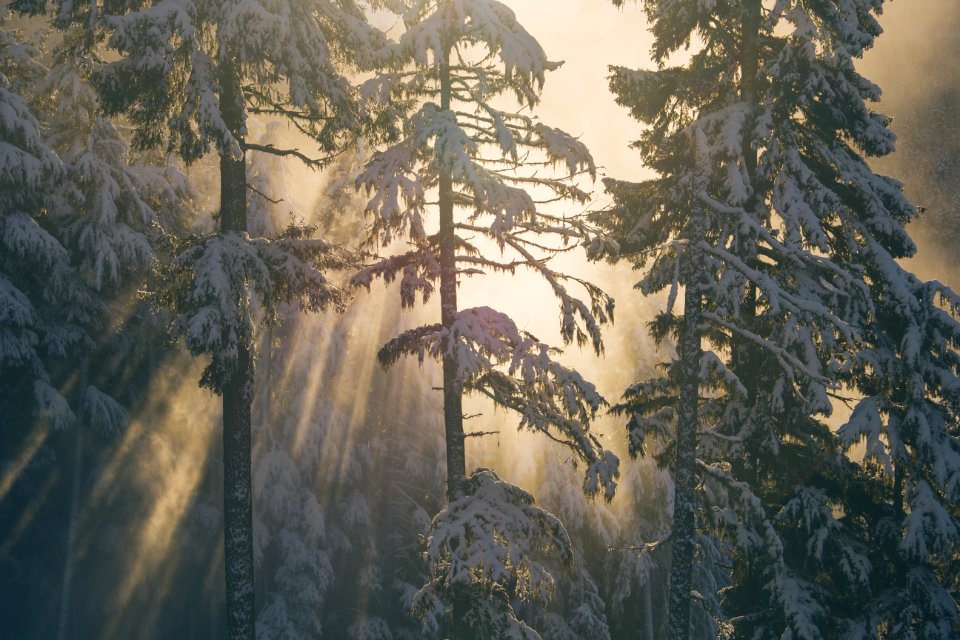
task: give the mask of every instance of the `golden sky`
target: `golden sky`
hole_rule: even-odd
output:
[[[638,136],[639,126],[615,101],[607,86],[608,65],[620,65],[637,68],[651,68],[648,54],[652,42],[640,2],[628,2],[620,9],[607,0],[506,0],[526,29],[541,43],[551,60],[564,60],[565,65],[548,76],[538,114],[544,122],[581,136],[608,175],[626,179],[637,179],[650,175],[641,165],[638,154],[626,146]],[[957,64],[955,55],[945,55],[939,47],[949,40],[950,30],[960,23],[960,0],[893,0],[888,2],[880,20],[885,32],[878,40],[874,50],[869,51],[861,67],[870,78],[879,83],[888,97],[898,91],[897,83],[913,74],[927,75],[926,85],[934,82],[938,65]]]
[[[541,44],[551,60],[563,60],[565,65],[548,75],[538,115],[545,123],[582,137],[605,174],[624,179],[639,179],[649,174],[640,164],[638,154],[626,146],[639,136],[640,127],[623,108],[616,104],[607,84],[608,65],[643,67],[649,66],[649,50],[652,42],[640,4],[630,3],[620,10],[606,0],[568,0],[552,2],[543,0],[508,0],[520,22]]]

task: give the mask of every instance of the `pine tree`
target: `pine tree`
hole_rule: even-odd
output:
[[[50,15],[46,3],[16,2],[13,8],[35,19],[21,19],[20,61],[11,60],[19,87],[38,116],[38,131],[45,144],[58,155],[63,169],[57,180],[49,182],[42,224],[66,251],[71,295],[48,312],[52,317],[75,318],[73,347],[46,357],[47,384],[62,397],[64,409],[69,408],[70,443],[55,451],[65,466],[61,469],[68,504],[62,529],[66,534],[66,550],[60,591],[58,637],[63,637],[76,619],[71,606],[74,585],[80,504],[90,480],[90,463],[129,422],[127,410],[119,400],[129,389],[128,383],[117,383],[117,363],[124,361],[128,372],[135,366],[129,334],[156,335],[156,323],[149,321],[132,292],[142,284],[153,255],[151,243],[162,223],[175,223],[170,215],[158,216],[156,211],[183,211],[188,191],[176,169],[132,165],[126,142],[117,127],[98,112],[96,92],[90,83],[90,75],[99,62],[94,50],[98,25],[86,13]],[[76,300],[90,312],[83,322]],[[49,24],[39,27],[38,13]],[[124,318],[118,323],[112,313]],[[52,43],[53,52],[44,51]]]
[[[642,454],[648,436],[661,436],[676,449],[678,482],[675,512],[689,513],[686,473],[696,470],[700,480],[698,529],[730,545],[734,584],[722,592],[723,617],[733,618],[733,634],[814,638],[882,632],[882,625],[860,619],[870,597],[850,603],[850,593],[866,593],[873,583],[865,528],[843,506],[862,480],[821,418],[831,412],[830,396],[844,383],[863,393],[880,345],[891,343],[888,298],[899,300],[900,329],[918,322],[910,315],[941,317],[932,301],[937,286],[915,284],[894,262],[915,250],[902,226],[916,214],[895,181],[873,174],[860,154],[883,155],[894,149],[886,118],[869,110],[880,90],[856,72],[854,62],[880,32],[875,16],[883,3],[852,0],[815,6],[786,1],[765,8],[759,1],[703,3],[678,1],[646,3],[655,39],[656,72],[614,68],[610,88],[638,119],[652,126],[637,145],[661,177],[642,184],[608,183],[616,202],[606,222],[638,265],[652,264],[640,285],[647,293],[670,288],[668,309],[652,326],[661,339],[679,331],[681,355],[666,377],[634,385],[619,408],[629,415],[633,451]],[[693,537],[692,528],[675,516],[671,586],[671,637],[689,637],[685,611],[689,604],[687,556],[676,549],[678,536]],[[667,67],[669,57],[697,36],[698,43],[688,64]],[[934,359],[952,360],[953,345],[945,338],[929,348]],[[690,357],[692,331],[713,348],[698,359]],[[689,406],[699,402],[697,445],[689,437]],[[682,325],[671,312],[680,285],[686,288]],[[915,396],[937,404],[942,395],[933,381]],[[953,450],[945,429],[936,439],[942,452]],[[908,364],[912,376],[923,369]],[[908,303],[908,294],[924,303]]]
[[[66,620],[74,570],[77,507],[84,466],[83,430],[100,426],[105,433],[111,433],[125,422],[126,414],[114,400],[88,383],[87,367],[74,366],[86,360],[85,352],[91,349],[106,322],[107,305],[86,282],[76,264],[80,258],[68,240],[60,212],[59,194],[77,183],[51,134],[44,107],[37,98],[50,71],[41,29],[18,14],[17,2],[2,7],[3,30],[0,39],[0,75],[9,99],[5,104],[3,145],[7,147],[4,191],[5,240],[4,259],[12,277],[7,283],[7,294],[19,293],[26,296],[6,300],[7,315],[0,361],[0,405],[7,429],[5,445],[9,447],[0,457],[8,464],[7,456],[26,446],[32,457],[20,461],[21,476],[11,477],[11,484],[28,484],[37,479],[47,480],[48,504],[55,504],[62,492],[52,491],[49,476],[57,464],[64,480],[54,485],[66,495],[53,537],[45,542],[65,551],[65,563],[49,573],[64,569],[58,586],[61,621]],[[37,506],[31,500],[22,505],[15,498],[5,504],[6,515],[30,513]],[[25,207],[25,194],[40,187]],[[8,559],[19,562],[19,554],[14,551]],[[56,553],[54,563],[63,559]],[[38,448],[29,449],[31,440]]]
[[[355,139],[363,123],[349,82],[340,74],[341,62],[356,58],[352,51],[377,48],[380,39],[355,4],[325,1],[252,3],[227,0],[209,3],[163,1],[126,4],[124,14],[105,18],[111,29],[109,44],[123,56],[107,65],[97,77],[102,101],[109,113],[126,113],[137,128],[132,141],[139,149],[163,145],[189,163],[213,151],[219,156],[220,200],[218,233],[190,239],[175,248],[177,254],[161,278],[167,286],[155,300],[178,313],[173,328],[194,354],[208,354],[212,359],[200,382],[223,396],[225,548],[229,637],[254,637],[252,506],[251,501],[251,427],[253,324],[258,311],[268,323],[276,320],[281,303],[292,302],[309,311],[342,304],[343,294],[322,274],[325,269],[344,266],[344,258],[327,243],[310,239],[308,230],[292,226],[277,238],[251,238],[247,233],[247,154],[257,152],[297,158],[315,167],[325,162],[298,151],[247,142],[247,115],[259,112],[284,119],[317,141],[322,153],[334,154]]]
[[[93,326],[99,311],[98,304],[79,280],[71,264],[69,252],[53,233],[48,211],[54,202],[50,195],[56,192],[64,176],[64,164],[45,141],[38,121],[22,93],[29,90],[28,79],[44,74],[35,47],[18,41],[5,28],[0,34],[1,92],[3,104],[2,143],[5,149],[2,173],[0,238],[2,242],[3,325],[0,364],[6,392],[33,394],[40,411],[47,414],[57,428],[70,426],[75,412],[52,384],[51,364],[89,340],[88,330]],[[17,92],[11,90],[11,75],[18,85]]]
[[[529,494],[500,480],[492,471],[481,470],[467,476],[462,401],[464,393],[477,392],[520,414],[520,426],[544,433],[567,444],[586,465],[585,492],[612,495],[617,471],[617,459],[603,448],[586,426],[602,402],[593,385],[551,358],[554,350],[523,331],[506,315],[489,307],[461,309],[457,303],[458,286],[467,275],[530,270],[544,279],[560,303],[562,340],[601,347],[600,325],[612,314],[612,301],[595,286],[549,268],[549,258],[586,237],[585,228],[574,219],[544,213],[531,193],[542,192],[545,199],[584,201],[587,195],[568,180],[543,176],[542,169],[559,164],[571,177],[596,170],[583,143],[521,112],[506,111],[498,105],[513,95],[522,109],[535,107],[546,72],[557,67],[504,4],[491,0],[414,1],[403,16],[406,29],[396,46],[384,54],[394,70],[369,81],[363,89],[369,97],[411,107],[399,141],[374,156],[356,183],[372,195],[366,209],[374,217],[373,236],[387,247],[397,236],[410,242],[412,250],[377,261],[354,278],[354,284],[369,287],[373,278],[400,279],[401,305],[412,308],[419,297],[425,304],[439,287],[441,322],[406,331],[385,345],[378,356],[385,367],[407,354],[433,358],[442,363],[448,506],[433,520],[429,550],[431,578],[416,600],[422,614],[438,614],[448,605],[453,614],[446,632],[454,637],[537,637],[534,631],[516,618],[509,601],[509,588],[522,596],[544,595],[546,575],[536,572],[512,585],[509,576],[533,567],[520,531],[546,536],[542,544],[569,558],[566,535],[549,514],[533,506]],[[589,300],[583,302],[568,290],[580,286]],[[436,203],[428,203],[429,193],[436,193]],[[436,210],[437,221],[426,217]]]
[[[937,639],[955,637],[960,627],[960,613],[954,580],[960,549],[960,436],[956,424],[960,388],[958,348],[960,337],[960,296],[937,281],[923,282],[882,254],[867,264],[876,306],[871,319],[868,346],[856,356],[849,383],[863,396],[839,434],[847,447],[863,443],[865,470],[875,487],[870,511],[864,515],[870,529],[873,599],[858,627],[878,636]]]
[[[71,262],[72,255],[57,236],[57,227],[49,214],[56,201],[50,196],[66,182],[62,161],[47,144],[41,125],[27,101],[33,82],[46,72],[39,60],[40,49],[19,40],[4,28],[0,33],[0,84],[3,118],[1,143],[4,148],[0,208],[0,244],[3,256],[0,271],[0,310],[0,405],[7,416],[9,451],[2,455],[3,461],[12,460],[17,448],[41,432],[38,448],[48,440],[41,425],[45,422],[57,429],[76,428],[74,470],[64,472],[74,479],[67,523],[66,560],[60,592],[61,611],[65,611],[70,592],[77,499],[82,461],[82,443],[77,414],[88,414],[90,405],[105,408],[110,417],[117,406],[81,381],[79,393],[71,394],[62,388],[55,376],[64,362],[92,343],[91,334],[104,309],[83,284]],[[13,398],[22,398],[33,396],[35,401],[22,403],[34,411],[23,412],[7,409]],[[36,425],[33,435],[20,432],[20,427]],[[13,93],[9,75],[14,75],[17,93]]]

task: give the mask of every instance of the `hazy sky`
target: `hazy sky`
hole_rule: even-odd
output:
[[[606,0],[506,0],[521,22],[540,42],[551,59],[565,61],[564,67],[548,76],[538,114],[544,122],[581,136],[608,174],[619,178],[636,179],[650,174],[641,166],[638,154],[626,145],[638,136],[639,126],[614,100],[607,87],[608,64],[639,68],[652,66],[648,54],[652,41],[640,3],[630,1],[620,10]],[[886,32],[877,41],[876,49],[869,53],[861,68],[884,89],[890,103],[895,104],[900,82],[911,92],[922,91],[913,98],[922,100],[924,88],[936,85],[938,67],[958,64],[957,50],[946,54],[942,49],[951,39],[960,42],[953,34],[960,22],[960,0],[895,0],[887,3],[881,22]]]
[[[635,179],[648,175],[640,163],[638,153],[629,149],[626,145],[639,136],[640,127],[623,108],[617,105],[607,86],[608,66],[612,64],[636,67],[649,66],[648,52],[652,42],[643,13],[638,4],[629,2],[622,10],[603,0],[568,0],[549,2],[542,0],[513,0],[507,2],[515,11],[519,20],[540,42],[550,59],[564,61],[564,66],[547,76],[539,115],[545,123],[581,136],[607,174],[620,178]]]
[[[551,59],[566,62],[560,69],[547,75],[542,101],[536,112],[543,122],[582,137],[605,174],[624,179],[640,179],[651,175],[642,165],[638,153],[627,146],[639,136],[640,126],[614,100],[606,84],[610,64],[650,69],[649,52],[652,42],[640,4],[631,2],[620,10],[607,0],[505,0],[516,13],[519,20],[540,42]],[[902,92],[912,92],[911,99],[924,100],[928,87],[937,85],[939,70],[960,60],[960,50],[945,56],[942,47],[951,39],[952,31],[960,22],[960,0],[893,0],[880,20],[886,31],[860,67],[869,77],[880,84],[888,98],[881,107],[895,106]],[[511,310],[522,324],[528,322],[531,329],[540,324],[544,307],[530,302],[534,291],[525,291]],[[610,271],[604,275],[605,284],[623,304],[640,304],[628,289],[636,275],[622,268],[615,270],[616,285],[610,281]],[[910,264],[924,276],[949,280],[949,263],[936,259]],[[495,278],[473,284],[481,298],[496,291],[505,304],[503,284]],[[599,179],[595,187],[597,200],[590,206],[597,207],[607,203]],[[884,166],[884,171],[899,176],[895,161]],[[931,258],[937,252],[921,249],[921,257]],[[620,322],[613,332],[624,330]],[[550,304],[546,296],[541,303]],[[620,336],[612,336],[613,344]]]
[[[898,0],[890,5],[880,20],[886,32],[878,39],[876,48],[867,55],[862,68],[865,74],[885,91],[879,109],[894,118],[892,127],[898,138],[898,152],[874,163],[880,173],[892,176],[904,182],[906,193],[915,203],[926,208],[926,213],[909,230],[919,246],[918,257],[908,262],[910,268],[923,277],[940,279],[955,288],[960,287],[957,265],[960,261],[960,125],[956,121],[960,106],[960,0]]]

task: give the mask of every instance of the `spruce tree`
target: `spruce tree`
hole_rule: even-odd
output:
[[[867,525],[873,571],[870,606],[858,617],[855,628],[865,630],[865,637],[892,637],[938,639],[956,637],[960,624],[955,578],[960,548],[960,435],[956,426],[960,399],[960,321],[960,296],[937,281],[922,281],[882,254],[865,263],[876,306],[870,320],[867,346],[855,356],[848,383],[862,396],[840,433],[844,446],[863,445],[863,469],[872,488],[865,490],[861,516]]]
[[[768,7],[757,1],[702,3],[679,0],[645,3],[655,38],[655,72],[612,68],[611,86],[619,101],[650,128],[636,145],[661,177],[641,184],[607,183],[616,201],[605,221],[638,266],[651,265],[640,286],[647,292],[670,289],[668,309],[652,326],[661,339],[679,331],[680,355],[666,376],[630,388],[620,409],[630,416],[632,449],[641,454],[649,436],[661,436],[675,452],[677,480],[671,575],[671,638],[690,637],[684,611],[690,604],[688,557],[676,543],[695,534],[679,516],[688,513],[687,473],[699,476],[699,536],[717,537],[734,563],[731,587],[701,600],[723,606],[719,621],[737,636],[837,637],[881,634],[891,626],[874,619],[876,566],[868,552],[871,535],[849,497],[863,489],[863,475],[841,454],[841,443],[823,422],[843,384],[875,398],[881,385],[887,403],[901,393],[897,380],[931,378],[912,394],[927,416],[946,415],[955,346],[951,338],[951,293],[938,285],[919,283],[895,263],[915,250],[903,226],[917,214],[895,181],[872,173],[862,155],[885,155],[894,149],[886,118],[868,109],[880,90],[856,72],[854,62],[881,32],[875,17],[883,3],[855,0],[818,4],[783,1]],[[940,484],[915,482],[906,492],[937,514],[946,514],[955,445],[945,421],[930,420],[937,455],[930,459]],[[870,429],[901,442],[897,419],[874,419],[867,399],[843,433],[849,443]],[[946,525],[917,538],[938,544],[912,546],[912,556],[941,567],[955,529],[941,517]],[[689,63],[668,67],[669,57],[697,37]],[[690,331],[711,346],[696,363],[691,357]],[[699,396],[697,444],[689,440],[690,405]],[[686,289],[682,324],[671,311],[680,285]],[[911,358],[899,358],[894,372],[892,354],[910,345]],[[949,610],[940,591],[935,609]],[[930,609],[917,615],[932,623]],[[925,318],[945,323],[935,330]]]
[[[18,490],[33,483],[28,462],[41,469],[58,458],[51,444],[50,432],[76,428],[81,407],[56,381],[57,370],[92,344],[91,334],[101,319],[103,307],[85,286],[71,262],[71,254],[58,237],[49,213],[55,201],[52,196],[65,181],[64,164],[46,142],[40,123],[27,100],[33,82],[46,71],[39,61],[40,51],[5,28],[10,17],[5,4],[0,26],[0,231],[0,409],[4,416],[5,433],[0,451],[0,460],[5,468],[15,470],[4,487],[4,521],[15,523],[31,510],[33,495],[20,505]],[[67,543],[57,535],[47,542],[66,549],[67,563],[58,589],[51,583],[44,585],[52,595],[59,591],[61,612],[69,601],[76,501],[67,501],[70,517],[61,522]],[[64,469],[64,475],[74,478],[73,493],[76,497],[80,458],[80,431],[78,427],[74,473]],[[4,550],[4,567],[15,566],[22,560],[14,548]],[[21,577],[12,571],[4,571],[4,586],[14,592]],[[3,623],[17,632],[19,624],[30,624],[14,615],[15,607],[10,607],[10,615]],[[30,457],[17,461],[23,451],[30,451]]]
[[[132,164],[126,141],[116,126],[97,111],[97,94],[89,80],[99,61],[94,50],[99,24],[84,13],[54,15],[47,3],[24,1],[10,4],[22,29],[5,34],[1,67],[15,79],[14,84],[37,117],[36,132],[43,144],[56,154],[62,170],[47,178],[36,221],[63,250],[57,275],[34,266],[35,276],[56,281],[64,293],[42,312],[49,324],[62,323],[72,336],[57,350],[40,349],[37,354],[41,377],[23,376],[21,382],[33,385],[40,393],[40,421],[28,413],[10,413],[11,425],[43,429],[43,415],[48,413],[56,427],[70,427],[73,434],[45,438],[60,464],[66,518],[53,529],[65,533],[66,541],[59,602],[58,637],[63,637],[78,618],[70,606],[77,578],[75,551],[83,486],[89,484],[91,462],[126,425],[129,417],[120,397],[131,389],[116,363],[123,361],[127,372],[134,368],[130,336],[155,333],[156,325],[147,320],[131,291],[142,284],[153,255],[151,243],[162,223],[172,223],[174,218],[157,212],[184,211],[185,183],[175,169]],[[41,255],[10,254],[25,268]]]
[[[277,238],[252,238],[247,232],[247,156],[253,152],[293,157],[316,167],[356,139],[363,122],[350,84],[342,74],[343,63],[356,58],[352,51],[377,48],[380,39],[353,2],[243,2],[228,0],[207,3],[162,0],[124,4],[125,14],[105,17],[110,29],[109,44],[121,57],[102,68],[97,79],[103,105],[110,114],[126,113],[136,129],[132,142],[141,149],[164,145],[188,163],[215,152],[219,159],[220,202],[217,232],[176,243],[174,256],[161,277],[165,287],[155,297],[157,303],[177,311],[173,331],[183,336],[190,352],[212,358],[200,382],[223,396],[225,551],[229,637],[254,637],[252,508],[251,501],[251,414],[253,367],[253,328],[259,312],[268,323],[276,320],[281,303],[292,302],[309,311],[342,304],[343,294],[323,275],[325,269],[343,266],[345,258],[324,241],[309,239],[309,230],[292,225]],[[255,144],[247,140],[247,117],[255,113],[284,119],[317,142],[321,158],[294,149]]]
[[[559,300],[562,340],[601,348],[600,325],[612,314],[612,301],[594,285],[551,269],[548,259],[585,238],[587,230],[574,218],[546,213],[536,199],[584,201],[587,195],[568,179],[550,177],[549,166],[560,165],[571,177],[596,172],[585,146],[567,133],[546,126],[521,110],[534,107],[546,72],[556,68],[506,5],[494,0],[427,0],[413,3],[403,16],[406,29],[386,58],[393,69],[364,85],[368,96],[410,108],[400,141],[375,155],[356,182],[372,196],[366,209],[373,217],[373,237],[387,247],[398,236],[413,245],[410,251],[383,258],[354,277],[354,284],[368,286],[373,278],[399,279],[402,307],[413,307],[419,297],[425,304],[439,288],[440,322],[408,330],[386,344],[378,356],[385,367],[406,354],[435,358],[441,363],[447,467],[447,506],[432,523],[428,555],[431,578],[415,602],[426,621],[444,619],[443,608],[453,608],[445,631],[454,638],[538,637],[533,629],[517,619],[510,603],[511,591],[522,598],[545,598],[551,575],[531,555],[531,544],[569,558],[568,538],[557,520],[532,504],[532,496],[483,469],[467,476],[462,400],[465,393],[479,393],[520,414],[520,427],[542,432],[568,445],[585,465],[585,491],[612,496],[618,464],[588,429],[588,422],[602,403],[593,385],[552,358],[555,350],[518,328],[510,317],[488,306],[461,309],[456,296],[467,275],[528,270],[541,277]],[[513,96],[521,109],[513,112],[503,106]],[[588,301],[580,300],[570,287],[583,291]]]
[[[47,355],[63,355],[84,338],[86,324],[94,314],[93,301],[85,299],[83,288],[75,289],[76,275],[71,266],[68,252],[47,228],[46,212],[51,203],[50,196],[64,173],[60,158],[44,142],[38,120],[22,94],[11,89],[11,82],[20,80],[20,91],[25,90],[22,80],[31,69],[36,70],[36,49],[18,42],[5,27],[0,33],[0,70],[0,99],[3,105],[2,142],[4,149],[0,189],[0,238],[3,248],[0,258],[3,310],[0,337],[0,364],[4,393],[35,395],[39,408],[50,411],[55,426],[64,427],[71,423],[73,414],[65,400],[50,384]],[[59,307],[73,307],[71,317],[60,317],[52,312]]]

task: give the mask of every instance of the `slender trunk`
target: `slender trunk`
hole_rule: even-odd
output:
[[[255,640],[255,607],[254,603],[251,472],[251,416],[253,369],[250,346],[247,339],[240,336],[237,355],[223,386],[224,513],[224,548],[228,639],[233,640]],[[243,153],[238,158],[222,151],[220,158],[221,195],[220,230],[225,233],[246,231],[246,168]],[[242,144],[243,118],[243,105],[235,68],[223,56],[220,69],[221,109],[225,122],[236,139]]]
[[[759,101],[758,73],[759,65],[759,30],[761,18],[761,0],[745,0],[743,7],[742,34],[740,66],[741,74],[740,86],[742,99],[749,106],[751,117],[747,119],[748,127],[757,112]],[[734,338],[732,353],[734,370],[748,390],[748,405],[756,401],[756,392],[760,385],[756,358],[757,350],[745,340]],[[761,204],[756,183],[758,156],[750,130],[745,130],[742,135],[742,156],[750,187],[750,195],[743,207],[760,221],[763,214],[759,209]],[[755,285],[748,283],[740,311],[744,325],[749,329],[754,329],[757,307],[757,290]],[[756,240],[745,234],[739,237],[738,251],[752,267],[758,266],[755,254]],[[754,466],[754,474],[759,471]]]
[[[457,371],[456,344],[448,337],[442,357],[445,437],[447,468],[447,501],[453,501],[460,495],[462,483],[465,477],[465,441],[463,425],[462,394],[462,384]],[[456,319],[458,308],[457,299],[456,239],[453,212],[453,188],[450,168],[442,165],[439,171],[439,203],[440,225],[439,235],[440,251],[440,294],[442,326],[450,332]],[[449,640],[467,640],[473,636],[471,628],[463,622],[465,613],[469,608],[469,593],[455,593],[451,601]],[[439,63],[441,110],[449,110],[451,101],[450,46],[445,44]]]
[[[895,520],[900,527],[905,517],[904,477],[903,464],[898,460],[894,465],[893,504],[894,504]]]
[[[83,453],[83,425],[78,423],[73,426],[76,431],[75,442],[75,457],[72,481],[66,544],[66,551],[61,589],[57,639],[65,640],[71,636],[69,632],[70,606],[72,595],[72,586],[75,557],[76,535],[82,477]]]
[[[644,640],[655,640],[654,629],[654,618],[650,579],[649,575],[644,583],[643,588],[644,626],[645,629]]]
[[[741,98],[754,108],[758,103],[759,35],[759,29],[762,16],[761,0],[744,0],[743,7],[741,57],[740,63],[741,71]],[[748,135],[743,140],[744,157],[754,157],[753,167],[748,166],[748,173],[755,167],[755,152],[752,148],[752,141]]]
[[[445,430],[447,462],[447,493],[449,501],[456,498],[465,474],[465,454],[462,405],[462,384],[458,377],[455,344],[448,341],[444,349],[442,358]],[[449,167],[441,166],[439,175],[440,251],[440,285],[441,319],[443,327],[449,331],[452,327],[457,315],[457,292],[456,241],[453,213],[453,195],[451,174]],[[446,45],[439,65],[441,100],[441,110],[450,110],[451,84],[449,60],[451,47]]]
[[[693,546],[695,531],[695,491],[697,434],[699,427],[698,405],[701,350],[700,326],[701,322],[702,300],[699,284],[703,267],[703,258],[698,249],[690,247],[683,256],[682,275],[685,283],[684,308],[679,347],[680,391],[674,476],[675,486],[669,595],[668,636],[669,640],[688,640],[690,633],[690,617],[692,582]],[[693,212],[691,244],[702,238],[702,213],[695,207]]]
[[[690,636],[690,618],[696,501],[695,497],[697,433],[699,429],[698,405],[701,340],[700,330],[702,306],[702,296],[696,284],[702,276],[703,260],[697,251],[688,251],[684,259],[685,307],[679,347],[680,369],[680,390],[675,477],[675,491],[669,602],[669,640],[687,640]],[[762,7],[761,0],[744,0],[744,7],[740,65],[741,71],[741,96],[755,114],[758,102],[759,34]],[[755,355],[751,346],[735,339],[732,348],[733,366],[750,393],[749,403],[756,399],[755,387],[760,383],[755,370]],[[760,203],[756,187],[757,151],[750,131],[743,131],[742,153],[752,193],[744,209],[759,214]],[[757,287],[747,284],[740,311],[743,323],[752,328],[756,321],[757,303]],[[694,207],[690,238],[694,242],[703,238],[704,222],[702,215]],[[749,262],[756,262],[751,255],[753,239],[741,236],[739,249]],[[754,473],[759,472],[754,464]]]

